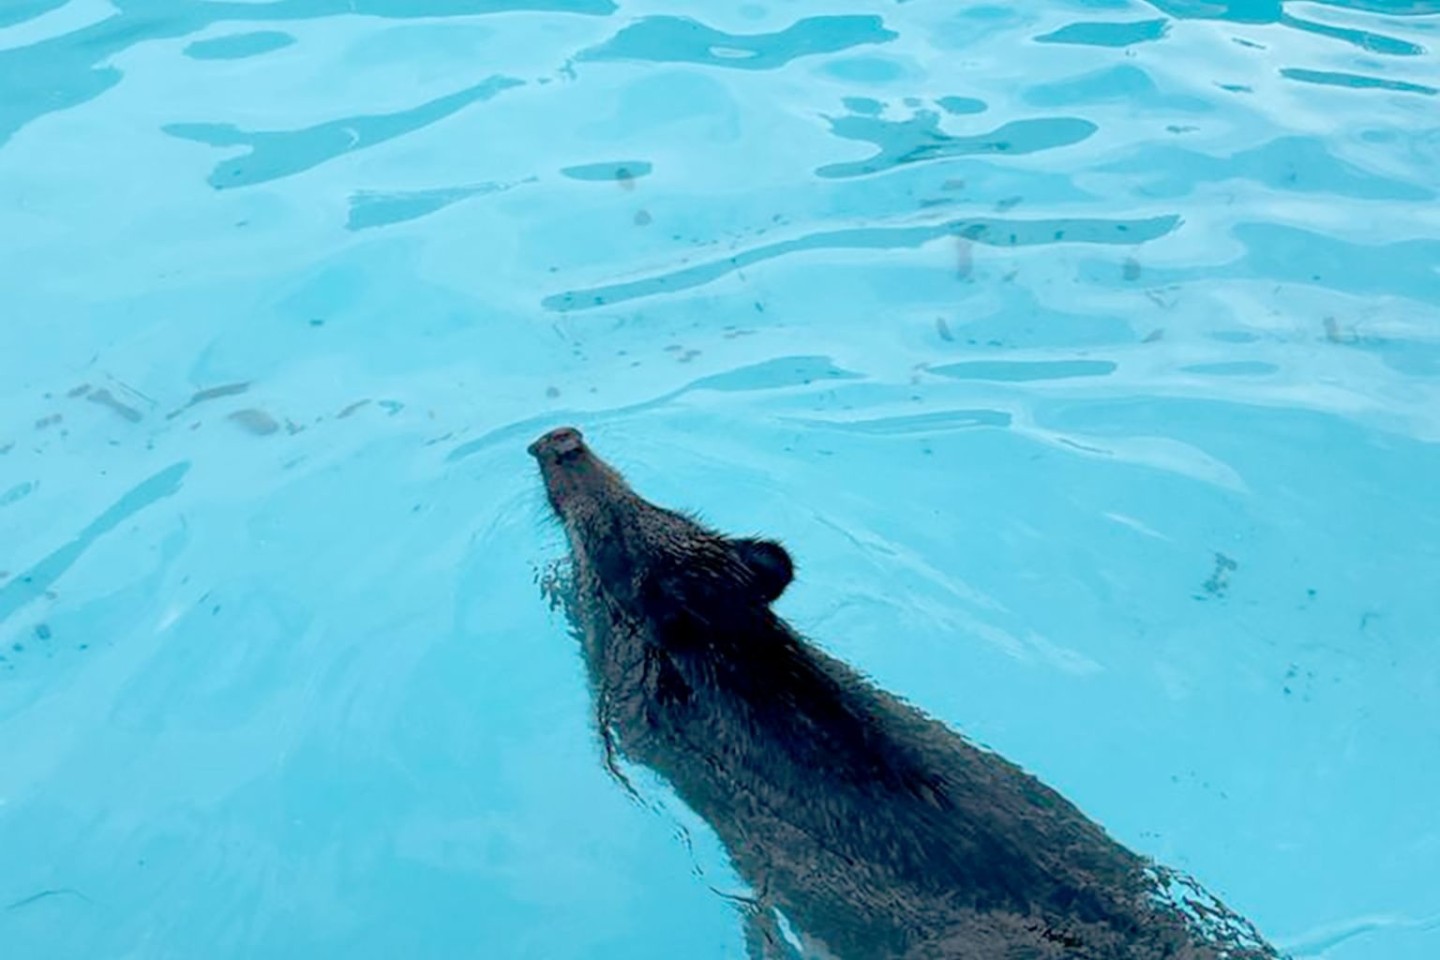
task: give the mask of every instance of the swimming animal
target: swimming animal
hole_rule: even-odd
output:
[[[623,757],[657,772],[713,828],[755,896],[745,922],[751,960],[1274,960],[1279,956],[1252,926],[1189,879],[1127,850],[1058,793],[994,752],[981,749],[800,636],[771,607],[794,578],[791,555],[774,540],[728,536],[644,499],[570,427],[549,431],[532,444],[550,506],[563,525],[570,547],[570,568],[555,593],[579,638],[607,758]]]

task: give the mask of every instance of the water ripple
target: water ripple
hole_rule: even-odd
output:
[[[1218,277],[1254,277],[1278,282],[1320,285],[1327,289],[1360,295],[1389,293],[1409,296],[1421,303],[1440,303],[1440,238],[1407,240],[1374,244],[1347,241],[1328,234],[1280,223],[1245,222],[1234,225],[1232,235],[1243,244],[1245,254],[1227,264],[1214,267],[1158,268],[1152,271],[1152,283],[1189,282]]]
[[[1106,376],[1117,370],[1117,364],[1110,361],[1088,360],[1055,360],[1051,361],[970,361],[927,367],[929,373],[960,380],[984,380],[1002,382],[1026,382],[1089,377]]]
[[[1140,67],[1127,64],[1118,64],[1078,76],[1052,82],[1035,84],[1025,89],[1024,98],[1027,103],[1043,107],[1064,107],[1111,102],[1155,111],[1193,113],[1208,113],[1215,109],[1213,104],[1199,96],[1163,92],[1149,72]]]
[[[1261,24],[1278,22],[1284,15],[1284,0],[1143,0],[1148,4],[1174,17],[1223,20],[1239,23]],[[1315,0],[1315,5],[1370,12],[1399,17],[1424,16],[1440,12],[1440,0]]]
[[[1381,90],[1419,94],[1427,96],[1433,96],[1440,93],[1440,89],[1421,84],[1387,79],[1379,77],[1335,71],[1322,71],[1299,68],[1283,68],[1279,73],[1287,78],[1304,82],[1323,85],[1343,87],[1359,90]]]
[[[1277,20],[1280,24],[1325,37],[1342,41],[1368,53],[1396,56],[1419,56],[1425,54],[1425,48],[1419,44],[1369,31],[1338,27],[1321,23],[1301,20],[1285,14]]]
[[[1437,196],[1433,189],[1398,178],[1384,176],[1337,158],[1323,137],[1286,136],[1221,158],[1178,146],[1147,144],[1129,156],[1109,163],[1100,169],[1133,177],[1135,192],[1152,197],[1173,198],[1192,194],[1200,185],[1234,179],[1244,179],[1274,190],[1376,200],[1425,201]]]
[[[12,0],[0,9],[0,27],[21,23],[38,17],[48,12],[64,6],[70,0]]]
[[[296,38],[290,34],[279,31],[254,31],[227,35],[207,40],[193,42],[185,47],[184,54],[198,60],[219,60],[242,59],[263,55],[296,44]]]
[[[889,121],[865,115],[854,115],[831,119],[831,130],[838,137],[875,143],[880,152],[862,161],[826,164],[816,171],[818,176],[835,179],[880,173],[908,164],[979,155],[1000,155],[1019,156],[1072,145],[1084,141],[1099,129],[1093,122],[1077,118],[1063,117],[1018,120],[1007,123],[987,133],[968,136],[951,135],[939,130],[939,114],[922,110],[906,121]]]
[[[28,603],[41,596],[102,537],[147,507],[178,492],[191,464],[181,461],[164,469],[136,485],[89,523],[75,536],[0,588],[0,624]]]
[[[1036,43],[1070,44],[1103,47],[1126,47],[1140,43],[1156,41],[1164,38],[1169,30],[1169,22],[1162,19],[1151,20],[1114,22],[1076,22],[1035,38]]]
[[[301,173],[344,154],[357,152],[436,123],[475,103],[485,101],[524,82],[515,78],[496,76],[463,90],[396,113],[340,118],[298,130],[274,132],[245,132],[230,124],[196,123],[173,123],[162,128],[170,135],[219,147],[248,146],[247,154],[219,163],[207,180],[217,190],[251,186]]]
[[[389,18],[449,17],[522,11],[549,11],[598,16],[614,12],[612,0],[366,0],[272,0],[262,3],[232,2],[193,2],[189,0],[114,0],[115,14],[72,32],[14,49],[0,50],[0,122],[0,146],[24,125],[51,112],[67,109],[95,98],[120,81],[120,69],[104,64],[138,43],[190,35],[220,22],[310,20],[342,15],[365,15]],[[37,4],[29,8],[41,13],[50,6]]]
[[[627,26],[605,43],[578,53],[576,59],[582,61],[632,60],[665,63],[687,62],[734,69],[757,70],[772,69],[802,57],[833,53],[858,46],[885,43],[895,39],[898,34],[885,28],[879,16],[837,16],[805,18],[778,32],[759,34],[735,34],[721,31],[687,17],[651,16]]]
[[[985,218],[964,218],[928,226],[864,228],[821,232],[756,247],[722,258],[636,281],[568,291],[546,297],[541,303],[547,310],[578,311],[701,286],[758,263],[798,253],[822,250],[914,248],[946,236],[960,237],[978,244],[1017,247],[1066,243],[1137,245],[1161,237],[1177,228],[1181,219],[1172,215],[1130,221],[1095,219],[1014,220]]]
[[[423,217],[470,198],[508,190],[516,185],[492,182],[469,186],[410,191],[360,191],[350,197],[350,212],[345,227],[350,230],[362,230],[391,225]]]

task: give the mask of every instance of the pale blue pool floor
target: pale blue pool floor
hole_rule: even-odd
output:
[[[781,537],[801,564],[782,611],[821,644],[1058,787],[1128,845],[1193,873],[1299,958],[1426,960],[1440,954],[1440,602],[1440,63],[1440,7],[1431,0],[800,3],[612,4],[607,0],[195,3],[184,0],[12,0],[0,10],[0,951],[25,960],[236,958],[741,958],[730,876],[706,830],[650,780],[637,807],[602,773],[578,661],[535,581],[562,548],[523,448],[542,429],[573,422],[648,495],[733,530]]]

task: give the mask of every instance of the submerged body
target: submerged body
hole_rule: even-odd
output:
[[[996,754],[984,751],[805,641],[770,609],[792,578],[792,560],[772,541],[726,537],[641,498],[569,428],[550,432],[532,444],[551,504],[570,540],[572,569],[561,598],[583,646],[603,740],[629,759],[653,769],[714,829],[757,898],[748,929],[752,957],[777,960],[798,955],[775,921],[781,915],[799,935],[806,957],[845,960],[1270,960],[1279,957],[1246,922],[1184,880],[1122,847],[1060,795]]]

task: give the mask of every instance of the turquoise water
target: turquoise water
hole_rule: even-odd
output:
[[[1433,0],[1097,0],[1024,4],[913,2],[663,4],[601,0],[3,0],[0,35],[0,954],[17,960],[197,958],[741,958],[735,881],[703,827],[651,780],[636,805],[603,774],[577,656],[534,583],[562,547],[523,447],[544,428],[573,422],[648,495],[732,530],[780,536],[802,567],[780,609],[819,642],[1058,787],[1131,847],[1192,872],[1299,958],[1430,960],[1440,955],[1440,203],[1440,4]]]

